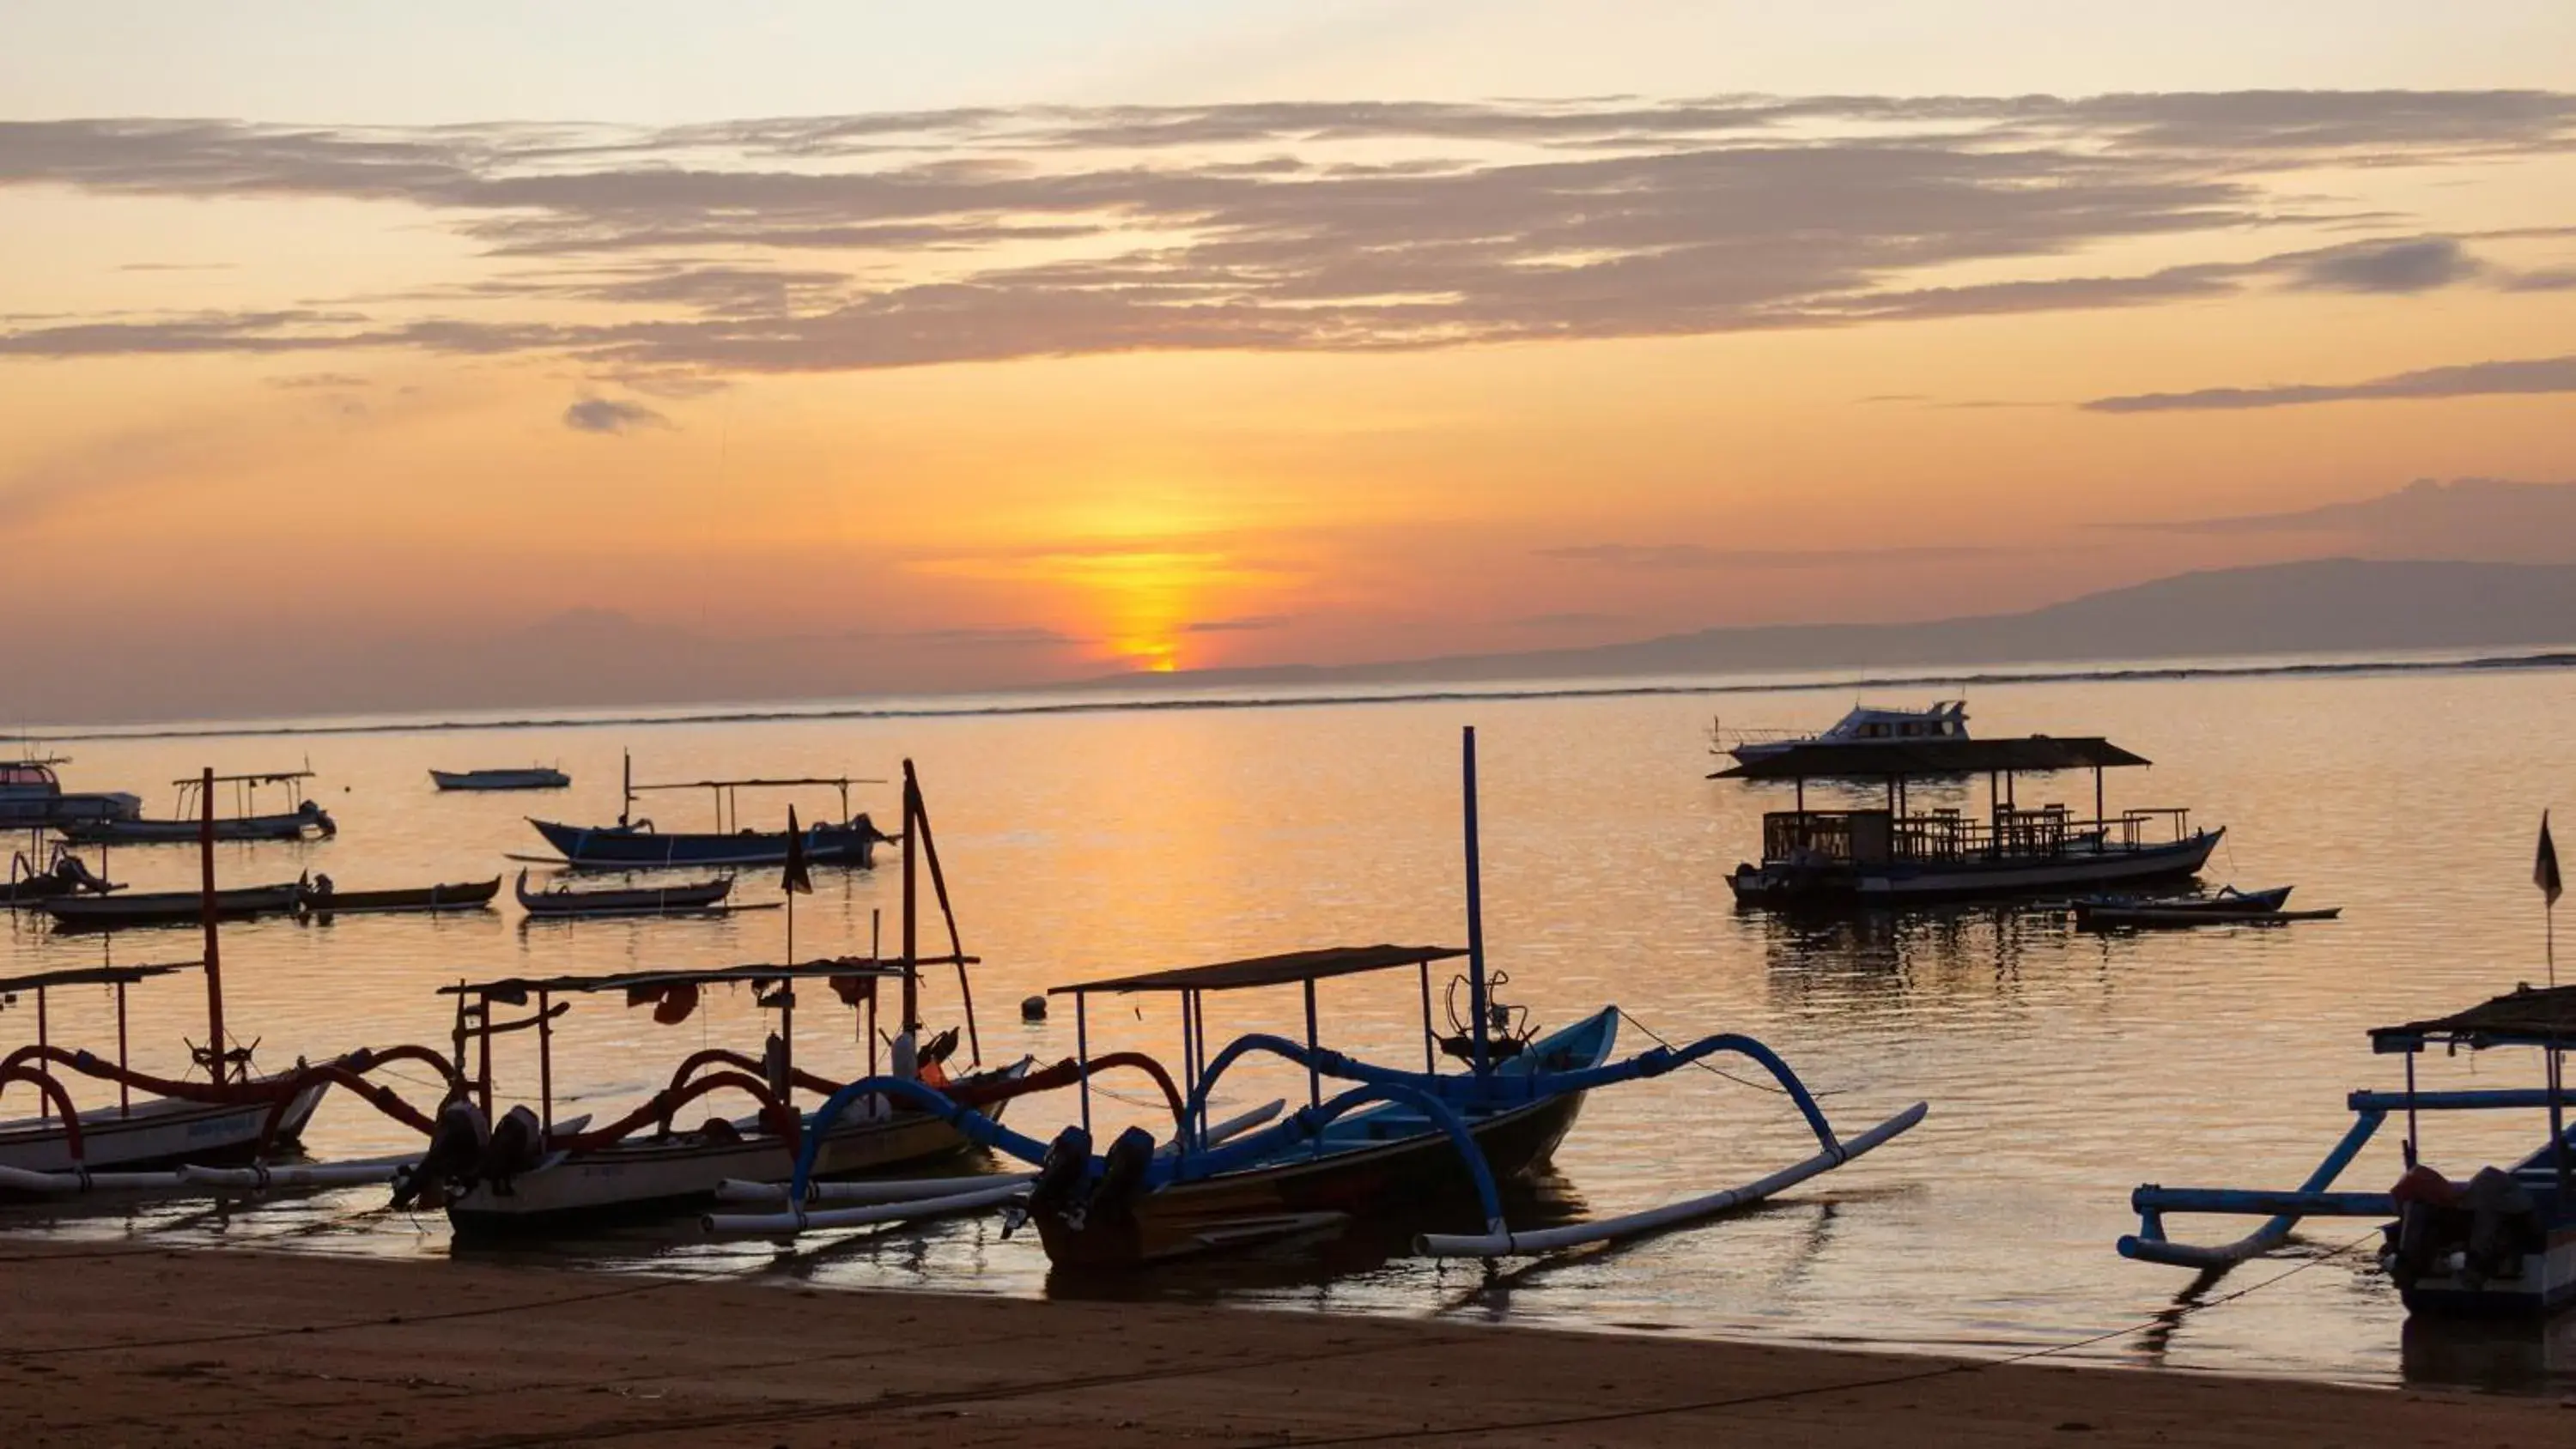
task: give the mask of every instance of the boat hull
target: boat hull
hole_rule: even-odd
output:
[[[486,908],[497,896],[502,880],[497,876],[489,881],[447,884],[417,889],[319,893],[307,891],[302,904],[306,911],[318,917],[347,913],[427,912]]]
[[[2183,880],[2198,873],[2225,834],[2222,828],[2163,845],[2070,852],[2061,855],[1913,863],[1902,861],[1883,866],[1769,864],[1740,867],[1727,881],[1739,904],[1753,906],[1842,905],[1891,907],[2062,892],[2086,888]]]
[[[58,931],[105,930],[132,927],[181,925],[201,922],[206,904],[200,892],[157,892],[59,897],[41,902]],[[302,887],[290,883],[273,886],[216,891],[214,912],[219,919],[244,919],[261,915],[292,913],[298,909]]]
[[[582,827],[531,818],[530,823],[570,864],[594,868],[637,868],[679,866],[738,866],[782,864],[787,856],[787,832],[671,833],[616,827]],[[874,847],[883,838],[871,825],[816,825],[803,832],[806,863],[867,868],[874,864]]]
[[[721,908],[732,891],[731,878],[656,889],[589,891],[552,890],[530,893],[523,875],[515,890],[516,898],[531,917],[544,919],[619,916],[644,916],[707,911]]]
[[[129,1170],[241,1160],[256,1151],[272,1104],[205,1103],[174,1099],[149,1099],[121,1116],[113,1106],[82,1113],[83,1165],[93,1170]],[[0,1166],[36,1172],[64,1172],[75,1166],[61,1121],[25,1119],[0,1124]],[[280,1124],[276,1142],[289,1145],[298,1139],[328,1088],[320,1083],[297,1095]]]
[[[571,782],[570,777],[562,771],[544,768],[454,772],[429,770],[436,787],[442,791],[516,791],[567,788]]]
[[[1264,1236],[1263,1227],[1320,1230],[1387,1213],[1389,1203],[1421,1210],[1475,1203],[1471,1177],[1454,1144],[1442,1132],[1417,1132],[1382,1145],[1357,1147],[1175,1185],[1141,1197],[1122,1222],[1071,1228],[1060,1218],[1043,1215],[1035,1219],[1051,1263],[1067,1270],[1117,1270],[1208,1252]],[[1487,1117],[1469,1129],[1496,1182],[1511,1181],[1546,1163],[1579,1116],[1584,1093],[1571,1093]]]
[[[770,1182],[791,1178],[797,1153],[783,1139],[751,1129],[728,1141],[689,1134],[632,1140],[602,1150],[570,1156],[514,1178],[505,1190],[481,1183],[448,1206],[450,1221],[460,1235],[497,1236],[555,1231],[584,1224],[662,1215],[713,1201],[718,1186],[727,1179]],[[824,1139],[815,1161],[817,1177],[845,1177],[928,1163],[966,1151],[969,1142],[954,1126],[923,1112],[900,1112],[878,1121],[836,1126]]]
[[[206,827],[203,821],[135,818],[57,822],[56,829],[73,842],[87,844],[195,844],[203,838]],[[313,811],[221,818],[213,821],[213,838],[219,841],[297,841],[312,836],[326,837],[336,832],[326,812]]]
[[[2576,1222],[2562,1222],[2548,1232],[2546,1249],[2524,1254],[2519,1271],[2514,1277],[2473,1280],[2457,1272],[2424,1275],[2400,1289],[2401,1300],[2410,1313],[2433,1317],[2542,1317],[2576,1307]]]

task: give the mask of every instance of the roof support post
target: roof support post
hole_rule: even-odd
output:
[[[1437,1038],[1433,1023],[1430,978],[1430,963],[1427,959],[1419,963],[1420,990],[1426,1074],[1437,1072]]]
[[[130,1069],[128,1054],[128,1024],[126,983],[120,980],[114,987],[117,1013],[118,1063],[121,1073]],[[121,1074],[119,1082],[120,1103],[119,1108],[120,1117],[130,1116],[130,1084]]]
[[[553,1122],[551,1095],[551,1014],[549,1010],[549,994],[542,990],[536,993],[541,1107],[541,1140],[551,1139]]]
[[[203,934],[203,965],[208,994],[209,1070],[212,1078],[219,1086],[229,1081],[217,925],[217,901],[214,858],[215,813],[212,795],[213,772],[210,766],[203,768],[200,792],[201,923]]]
[[[1087,1136],[1091,1129],[1091,1086],[1087,1045],[1087,992],[1074,992],[1076,1010],[1077,1059],[1084,1067],[1079,1087],[1081,1124]]]

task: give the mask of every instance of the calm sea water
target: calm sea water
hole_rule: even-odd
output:
[[[1705,779],[1711,710],[1735,724],[1817,728],[1842,712],[1850,691],[1312,705],[1263,709],[505,728],[324,736],[90,740],[69,745],[74,788],[135,788],[162,814],[177,775],[311,765],[342,834],[326,844],[223,847],[228,884],[327,870],[347,889],[486,877],[539,844],[521,813],[613,819],[620,749],[634,750],[638,779],[893,773],[917,759],[976,975],[987,1058],[1068,1054],[1071,1014],[1026,1026],[1015,1003],[1050,984],[1317,944],[1463,939],[1456,727],[1480,727],[1488,943],[1507,998],[1554,1024],[1614,1001],[1666,1037],[1746,1030],[1778,1047],[1852,1129],[1926,1098],[1933,1115],[1916,1133],[1763,1209],[1697,1230],[1489,1274],[1477,1265],[1277,1253],[1148,1275],[1125,1291],[1288,1307],[2002,1354],[2153,1324],[2077,1351],[2088,1359],[2383,1382],[2417,1379],[2527,1388],[2576,1381],[2576,1333],[2410,1334],[2392,1289],[2350,1244],[2368,1223],[2319,1223],[2305,1257],[2253,1264],[2212,1286],[2114,1255],[2135,1184],[2292,1185],[2345,1127],[2344,1091],[2397,1078],[2363,1040],[2366,1027],[2456,1007],[2542,974],[2542,915],[2529,864],[2540,808],[2576,805],[2576,673],[2537,671],[1989,685],[1970,699],[1979,734],[2103,733],[2158,762],[2112,780],[2113,805],[2183,805],[2230,830],[2209,877],[2346,909],[2339,923],[2119,937],[2080,935],[2047,917],[1977,909],[1819,926],[1733,910],[1719,877],[1753,849],[1773,793]],[[461,917],[247,923],[223,935],[231,1021],[266,1064],[447,1033],[439,985],[468,977],[776,960],[782,916],[530,925],[509,908]],[[1597,1093],[1528,1212],[1627,1211],[1745,1181],[1812,1150],[1784,1099],[1701,1072]],[[545,1250],[615,1266],[661,1263],[788,1274],[820,1284],[1034,1295],[1052,1291],[1041,1250],[976,1219],[813,1243],[793,1258],[651,1230]],[[351,1191],[239,1208],[186,1204],[6,1215],[18,1231],[255,1240],[325,1251],[445,1255],[444,1223],[378,1211],[379,1193]],[[606,998],[582,1002],[557,1040],[557,1086],[574,1110],[622,1110],[703,1042],[757,1047],[749,1002],[723,999],[675,1029]],[[1413,1059],[1417,984],[1401,973],[1324,984],[1327,1036],[1347,1049]],[[825,873],[798,912],[799,954],[867,949],[874,911],[892,932],[899,873]],[[137,1065],[176,1071],[204,1008],[183,980],[135,992]],[[425,769],[559,761],[576,787],[544,795],[437,795]],[[2539,1124],[2437,1123],[2428,1157],[2461,1170],[2529,1147]],[[405,1140],[356,1101],[335,1095],[308,1137],[320,1157],[394,1151]],[[0,975],[92,962],[103,945],[19,919],[0,943]],[[1163,1002],[1096,1014],[1094,1049],[1135,1045],[1178,1059],[1178,1025]],[[1211,999],[1212,1031],[1295,1026],[1296,994]],[[141,888],[193,885],[193,851],[123,849],[110,865]],[[800,1063],[847,1070],[852,1024],[802,1012]],[[106,997],[67,992],[54,1003],[56,1037],[112,1041]],[[2536,1082],[2534,1061],[2430,1061],[2427,1081]],[[114,936],[118,961],[193,957],[186,931]],[[1252,1074],[1230,1098],[1302,1095],[1302,1077]],[[2348,1180],[2374,1186],[2396,1175],[2393,1133]],[[514,1045],[499,1060],[504,1087],[534,1092],[534,1061]],[[650,808],[669,827],[704,818],[704,797],[681,794]],[[1014,1123],[1043,1134],[1072,1110],[1070,1101],[1020,1106]],[[2087,806],[2088,780],[2022,793]],[[893,820],[895,790],[869,786],[857,803]],[[933,983],[930,1017],[954,1019],[954,988]],[[2246,1225],[2198,1219],[2212,1240]]]

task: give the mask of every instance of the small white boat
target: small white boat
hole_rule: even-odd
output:
[[[70,762],[63,756],[0,762],[0,828],[43,828],[61,823],[133,819],[141,813],[141,799],[125,792],[67,793],[62,788],[53,766]]]
[[[482,769],[455,772],[433,769],[428,772],[440,791],[510,791],[567,788],[572,783],[569,775],[560,769],[538,766],[520,768]]]
[[[1862,748],[1937,740],[1964,740],[1970,738],[1964,700],[1947,700],[1919,709],[1858,704],[1837,723],[1821,733],[1802,735],[1784,731],[1728,730],[1712,723],[1713,749],[1744,763],[1772,757],[1799,746],[1826,746]]]

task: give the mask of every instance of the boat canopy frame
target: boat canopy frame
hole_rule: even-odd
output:
[[[249,818],[257,815],[258,792],[265,786],[280,786],[286,789],[291,802],[286,813],[291,813],[307,799],[300,783],[318,775],[308,766],[296,770],[223,774],[207,773],[171,781],[176,793],[173,819],[193,819],[202,812],[190,809],[190,800],[201,792],[210,793],[216,785],[232,785],[236,817]]]
[[[882,785],[890,783],[887,779],[849,776],[718,779],[637,784],[632,780],[631,755],[624,760],[622,820],[641,795],[648,793],[707,789],[712,794],[716,817],[715,834],[728,834],[740,830],[738,793],[745,789],[766,790],[823,787],[833,787],[839,795],[839,812],[835,824],[846,824],[852,817],[850,794],[852,785]]]

